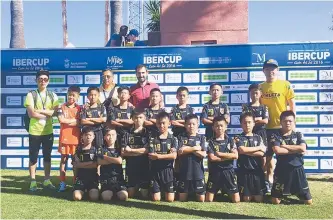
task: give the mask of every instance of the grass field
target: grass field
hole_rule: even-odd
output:
[[[33,194],[28,191],[29,184],[28,171],[14,170],[1,170],[1,219],[13,218],[17,219],[21,218],[58,219],[62,218],[71,219],[89,219],[150,218],[157,219],[212,218],[217,218],[221,219],[232,218],[244,219],[249,218],[280,218],[287,219],[294,218],[303,219],[318,218],[333,219],[333,176],[309,176],[310,189],[315,203],[311,206],[306,206],[299,203],[294,196],[283,201],[283,205],[275,206],[269,203],[268,204],[269,196],[266,202],[261,204],[249,203],[232,204],[228,202],[227,198],[222,196],[218,197],[216,202],[210,203],[200,203],[192,201],[183,203],[177,201],[173,203],[144,201],[136,199],[131,199],[125,202],[113,201],[109,203],[84,201],[76,202],[72,201],[71,187],[67,192],[61,193],[41,189],[37,192]],[[38,175],[37,180],[41,186],[42,177]],[[54,177],[53,182],[58,185],[58,179]],[[57,176],[58,172],[52,172],[52,176]],[[42,170],[37,173],[42,175]],[[69,183],[72,178],[68,178]]]

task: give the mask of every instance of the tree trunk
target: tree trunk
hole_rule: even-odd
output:
[[[12,0],[10,4],[11,14],[11,36],[9,48],[24,48],[26,47],[25,43],[24,34],[24,27],[23,8],[23,4],[22,0]]]
[[[67,22],[67,11],[66,0],[62,0],[62,18],[63,34],[63,47],[67,47],[68,43],[68,39]]]
[[[110,0],[111,18],[111,35],[115,33],[118,33],[121,25],[122,25],[122,1],[120,0]]]
[[[109,40],[110,36],[110,15],[109,11],[110,12],[109,8],[110,8],[109,0],[105,0],[105,41],[104,45],[106,45]]]

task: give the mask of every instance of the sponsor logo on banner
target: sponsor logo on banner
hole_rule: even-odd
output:
[[[64,67],[67,69],[86,69],[88,64],[87,62],[73,62],[70,60],[66,58],[64,61]]]
[[[252,65],[258,65],[262,66],[266,59],[266,53],[252,53]]]
[[[333,125],[333,114],[320,114],[320,124],[323,125]]]
[[[22,118],[20,117],[7,117],[6,120],[6,125],[9,126],[22,126]]]
[[[202,57],[200,58],[199,58],[198,62],[200,65],[215,64],[225,64],[230,63],[232,59],[229,57]]]
[[[51,162],[51,166],[52,168],[56,168],[59,167],[60,162],[61,158],[52,158]]]
[[[148,76],[148,81],[158,83],[162,83],[164,82],[163,75],[164,74],[149,73]]]
[[[333,70],[320,70],[319,73],[319,80],[333,80]]]
[[[295,130],[302,132],[304,134],[332,134],[333,132],[333,128],[318,127],[316,128],[298,128]]]
[[[296,124],[309,125],[314,125],[318,124],[318,119],[317,115],[301,115],[297,114],[296,119]]]
[[[246,93],[233,93],[235,94],[231,94],[231,103],[248,103],[248,94]]]
[[[211,72],[207,73],[202,73],[201,76],[202,77],[201,80],[203,82],[227,82],[229,81],[228,76],[228,72]]]
[[[333,150],[307,150],[305,154],[307,156],[333,156]]]
[[[333,84],[331,83],[310,83],[306,84],[302,83],[303,84],[297,83],[293,84],[290,86],[295,90],[308,90],[321,89],[319,90],[333,89]]]
[[[204,104],[210,101],[211,100],[211,96],[207,94],[203,94],[202,97],[202,104]],[[229,103],[229,98],[228,94],[224,94],[220,97],[220,101],[224,103]]]
[[[173,104],[178,104],[178,100],[176,98],[176,94],[171,94],[173,95],[165,95],[165,102],[166,104],[170,104],[175,105]],[[189,104],[199,104],[200,102],[200,95],[198,94],[190,94],[189,97]]]
[[[190,92],[203,92],[207,91],[208,93],[209,89],[209,88],[208,84],[207,86],[203,86],[197,85],[199,86],[187,86],[187,88],[188,88]]]
[[[28,58],[13,58],[12,63],[12,69],[15,70],[16,70],[35,71],[43,69],[45,70],[48,69],[48,66],[50,62],[50,60],[49,58],[41,57],[36,57],[30,58],[30,57]]]
[[[7,137],[6,142],[7,143],[7,147],[21,147],[22,145],[22,138],[20,137]]]
[[[181,73],[166,73],[165,76],[165,82],[168,83],[181,83]]]
[[[100,75],[96,75],[98,74],[94,75],[85,75],[85,84],[100,84]]]
[[[250,74],[250,81],[258,81],[262,82],[266,80],[264,73],[261,71],[251,71]],[[278,74],[278,79],[285,80],[286,80],[286,71],[279,71]]]
[[[248,72],[231,72],[231,82],[247,81],[248,79]]]
[[[53,146],[58,147],[59,145],[59,137],[54,137]]]
[[[296,93],[295,96],[295,101],[299,103],[306,103],[313,102],[317,102],[317,93],[313,92],[309,93]]]
[[[23,158],[23,167],[27,168],[28,166],[29,168],[29,158]],[[37,164],[38,166],[38,162],[37,160]]]
[[[171,68],[180,67],[183,65],[179,64],[182,60],[182,56],[181,55],[177,53],[178,54],[165,54],[161,55],[155,54],[144,54],[143,61],[144,64],[148,65],[148,68]]]
[[[229,106],[230,110],[230,112],[242,112],[242,107],[240,106]]]
[[[36,76],[23,76],[23,85],[37,85],[36,80]]]
[[[200,74],[198,73],[183,73],[183,83],[199,83],[200,81]]]
[[[176,99],[176,95],[174,94],[172,95],[165,95],[165,103],[168,104],[178,104],[178,100]]]
[[[319,96],[320,102],[333,102],[333,92],[320,92]]]
[[[23,146],[25,147],[29,147],[29,137],[24,137],[23,140]]]
[[[304,169],[318,169],[318,159],[304,159]]]
[[[318,137],[304,137],[304,139],[306,142],[309,148],[310,147],[318,147]]]
[[[333,147],[333,136],[327,136],[325,137],[320,137],[320,147]]]
[[[325,50],[316,50],[306,51],[294,50],[290,50],[288,53],[288,64],[303,65],[318,65],[326,63],[330,63],[331,62],[327,59],[330,58],[330,53],[328,49],[323,49]]]
[[[21,85],[21,76],[6,76],[6,85]]]
[[[137,78],[135,74],[121,74],[119,75],[120,77],[120,84],[132,84],[137,83]]]
[[[68,75],[67,78],[67,84],[71,84],[69,85],[76,84],[83,84],[83,76],[81,75]]]
[[[50,84],[52,85],[57,84],[55,85],[65,84],[65,75],[51,75],[50,78]]]
[[[107,57],[106,64],[107,62],[107,67],[110,68],[114,69],[117,68],[122,68],[123,66],[123,58],[116,56],[110,56],[112,57]]]
[[[62,104],[66,102],[66,96],[58,96],[58,100],[59,104]]]
[[[333,168],[333,159],[320,159],[320,165],[321,169],[328,169],[332,170]]]
[[[6,158],[6,167],[11,168],[15,168],[22,167],[22,159],[20,158]]]
[[[312,80],[317,80],[317,71],[315,70],[297,70],[293,71],[288,71],[288,80],[295,81]]]
[[[22,101],[21,96],[7,96],[6,99],[6,105],[9,106],[20,106],[22,105]]]
[[[240,115],[231,115],[231,124],[234,125],[240,125],[240,120],[239,122],[240,118]]]
[[[160,91],[163,92],[176,92],[178,88],[178,86],[160,86]],[[175,95],[176,97],[176,94]]]

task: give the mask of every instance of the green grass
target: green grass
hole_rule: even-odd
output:
[[[16,170],[1,170],[1,217],[5,219],[12,218],[19,219],[17,218],[31,219],[35,218],[42,219],[61,218],[72,219],[76,218],[81,219],[98,219],[143,218],[162,219],[166,218],[170,219],[195,218],[217,218],[221,219],[232,218],[244,219],[249,218],[279,218],[288,219],[293,218],[304,219],[317,218],[333,219],[333,176],[313,176],[309,178],[310,189],[315,203],[311,206],[299,204],[295,197],[291,197],[283,201],[284,204],[276,206],[269,203],[267,198],[266,203],[259,204],[253,203],[249,203],[231,204],[226,197],[218,196],[217,202],[210,203],[186,202],[182,203],[177,201],[173,203],[144,201],[136,199],[131,199],[125,202],[115,201],[109,202],[111,203],[83,201],[76,202],[72,201],[71,188],[65,193],[54,192],[42,189],[33,194],[28,191],[29,184],[28,171]],[[54,183],[58,184],[57,172],[52,172]],[[42,177],[38,176],[37,180],[41,186]],[[37,172],[42,175],[42,170]],[[71,182],[71,178],[68,178],[68,182]]]

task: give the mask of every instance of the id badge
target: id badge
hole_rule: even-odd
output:
[[[39,119],[39,124],[43,125],[44,127],[46,124],[46,119]]]

